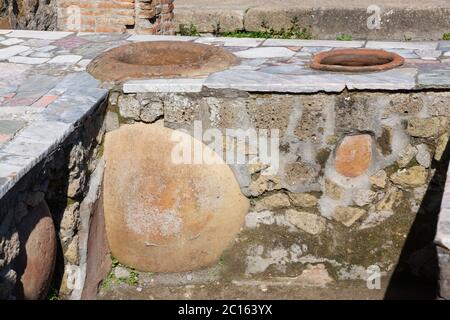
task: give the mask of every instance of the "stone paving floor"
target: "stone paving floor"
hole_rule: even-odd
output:
[[[450,89],[450,41],[432,42],[327,41],[313,40],[288,40],[227,38],[156,36],[116,34],[102,34],[9,30],[0,30],[0,198],[38,162],[51,152],[58,144],[73,131],[78,121],[89,114],[107,95],[109,85],[100,83],[84,70],[90,61],[101,53],[114,47],[138,41],[181,40],[222,46],[240,58],[239,63],[228,70],[202,78],[182,79],[156,79],[128,81],[122,85],[125,92],[195,92],[207,87],[216,89],[229,88],[248,91],[309,93],[316,92],[340,92],[344,90],[395,90]],[[383,72],[362,74],[332,74],[309,69],[309,61],[314,53],[337,48],[359,48],[363,47],[384,49],[396,52],[406,58],[406,64],[398,69]]]

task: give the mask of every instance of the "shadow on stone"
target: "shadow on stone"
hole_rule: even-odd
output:
[[[450,156],[450,143],[447,143],[444,153],[439,162],[433,159],[432,168],[435,172],[429,184],[426,192],[413,224],[407,237],[397,264],[393,273],[385,294],[385,300],[423,299],[436,299],[438,295],[438,284],[439,270],[436,249],[434,242],[442,199],[443,196]]]

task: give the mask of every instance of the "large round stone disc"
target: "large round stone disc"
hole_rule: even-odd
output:
[[[20,252],[15,264],[15,268],[19,276],[18,283],[18,298],[23,299],[32,300],[45,299],[49,288],[55,266],[57,246],[55,229],[52,218],[46,203],[44,201],[32,209],[22,220],[18,228],[20,243]]]
[[[190,142],[198,147],[204,145],[183,133],[155,125],[136,124],[125,126],[107,134],[105,145],[106,168],[104,180],[104,201],[107,236],[113,255],[122,263],[142,271],[157,272],[174,272],[187,271],[207,266],[215,263],[237,235],[240,230],[249,207],[248,199],[242,195],[238,184],[230,168],[214,153],[208,148],[215,164],[176,164],[172,158],[172,152],[182,149],[180,142],[172,141],[172,137],[182,137],[185,143]]]

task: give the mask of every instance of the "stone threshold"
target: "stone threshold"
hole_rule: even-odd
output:
[[[200,33],[231,32],[238,30],[255,31],[264,31],[271,28],[278,30],[291,28],[293,19],[297,21],[298,27],[306,27],[316,39],[336,39],[336,36],[344,34],[353,36],[353,39],[381,39],[400,40],[409,39],[420,40],[441,39],[444,32],[450,31],[450,22],[448,18],[450,10],[450,4],[447,0],[405,1],[381,0],[376,1],[366,0],[343,0],[339,1],[325,0],[289,0],[285,1],[261,0],[227,0],[223,1],[211,0],[175,0],[174,21],[177,28],[181,25],[189,26],[193,24]]]
[[[450,89],[450,42],[441,41],[411,42],[292,40],[159,36],[11,30],[0,30],[0,153],[0,198],[4,196],[31,168],[55,150],[61,141],[76,129],[77,123],[92,112],[105,98],[111,85],[100,82],[90,76],[85,70],[90,61],[101,53],[115,47],[133,42],[146,41],[191,41],[224,47],[239,57],[239,63],[226,71],[215,73],[205,78],[136,80],[124,82],[123,89],[125,93],[150,92],[198,92],[205,89],[231,89],[252,92],[303,93],[328,92],[340,92],[344,90],[411,90],[430,89],[445,90]],[[396,52],[406,58],[406,64],[398,69],[383,72],[363,74],[338,74],[311,70],[308,63],[313,54],[335,48],[364,48],[384,49]]]

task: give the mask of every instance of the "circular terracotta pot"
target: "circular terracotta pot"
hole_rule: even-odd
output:
[[[18,299],[35,300],[44,299],[48,292],[55,266],[57,247],[55,227],[48,207],[45,201],[32,209],[22,220],[18,227],[20,243],[20,250],[19,255],[15,263],[15,269],[18,274],[17,295]]]
[[[122,46],[108,51],[102,54],[89,64],[87,70],[97,79],[110,82],[130,79],[157,78],[190,77],[204,76],[214,72],[225,70],[236,63],[237,59],[233,54],[221,48],[203,44],[181,41],[153,41],[151,42],[140,42]]]
[[[400,66],[404,64],[404,58],[395,53],[382,50],[366,49],[338,49],[319,53],[314,56],[310,66],[313,69],[325,71],[342,72],[369,72],[389,70]]]

